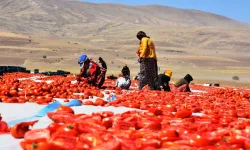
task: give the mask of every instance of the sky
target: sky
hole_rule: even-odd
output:
[[[80,0],[83,1],[89,2],[104,3],[118,3],[130,5],[141,5],[154,4],[170,6],[180,8],[193,9],[200,10],[208,12],[210,12],[228,17],[238,21],[243,22],[250,24],[250,0]]]

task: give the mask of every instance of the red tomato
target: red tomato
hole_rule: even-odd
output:
[[[22,148],[22,149],[27,150],[49,150],[50,148],[49,144],[47,142],[43,142],[35,143],[37,142],[31,143],[27,143],[26,141],[22,141],[21,143],[20,141],[20,144]]]
[[[167,105],[166,106],[162,108],[165,110],[167,110],[171,112],[177,112],[177,110],[175,106]]]
[[[161,147],[161,141],[154,139],[150,139],[140,138],[142,139],[138,139],[136,140],[137,148],[142,149],[144,149],[148,147],[159,148]]]
[[[98,92],[97,97],[103,98],[104,96],[104,94],[103,93],[99,93]]]
[[[81,134],[79,137],[79,141],[86,144],[90,147],[92,147],[92,148],[97,146],[103,143],[104,142],[101,138],[100,136],[89,133],[83,133],[85,134]]]
[[[26,145],[29,144],[24,141],[22,141],[21,140],[20,145],[23,150],[26,150]]]
[[[55,131],[58,133],[62,133],[72,136],[77,136],[78,134],[76,125],[72,124],[65,124],[63,125]]]
[[[129,149],[133,150],[138,148],[136,148],[136,144],[135,140],[134,140],[127,138],[120,138],[116,140],[119,141],[121,144],[122,150],[124,149],[125,150],[129,150]]]
[[[190,144],[194,146],[201,147],[208,146],[213,144],[212,141],[211,141],[205,137],[198,135],[193,135],[190,140]]]
[[[102,99],[98,98],[97,98],[94,104],[97,106],[103,106],[108,103]]]
[[[84,115],[80,115],[82,116],[79,116],[74,119],[75,123],[80,123],[78,124],[82,123],[87,124],[85,123],[90,123],[101,124],[102,120],[102,118],[101,117],[96,115],[94,116]]]
[[[139,109],[140,108],[140,104],[136,103],[132,103],[127,106],[130,108],[135,108]]]
[[[149,108],[149,110],[147,111],[154,113],[156,116],[164,114],[163,113],[163,111],[156,108]]]
[[[51,133],[53,133],[57,131],[57,129],[61,127],[61,125],[57,123],[52,123],[46,128],[49,129]]]
[[[92,149],[93,150],[120,150],[121,148],[121,143],[117,141],[113,140],[114,141],[109,141],[104,143],[99,146]]]
[[[191,117],[192,113],[193,112],[187,109],[182,109],[184,110],[180,110],[176,112],[175,117],[178,118],[186,118]]]
[[[95,123],[93,122],[86,122],[84,123],[79,123],[78,126],[78,131],[81,133],[97,133],[103,131],[107,130],[105,129],[107,128],[103,126]]]
[[[25,133],[24,138],[27,143],[32,143],[37,142],[35,143],[43,142],[47,142],[49,140],[50,136],[50,131],[47,129],[36,129],[29,131]]]
[[[250,139],[246,140],[245,141],[244,146],[246,149],[250,149]]]
[[[11,131],[11,135],[15,138],[23,138],[26,132],[29,131],[29,127],[34,125],[34,124],[38,122],[39,121],[33,121],[31,122],[25,122],[17,124],[12,127],[11,128],[10,133]]]
[[[24,96],[25,94],[25,92],[23,91],[18,91],[18,96]]]
[[[43,101],[44,99],[44,97],[42,96],[37,96],[36,99],[38,101]]]
[[[83,102],[83,105],[94,105],[94,102],[90,101],[87,101]]]
[[[45,86],[42,86],[42,90],[45,91],[47,91],[51,88],[47,85],[43,85]]]
[[[85,90],[84,92],[84,96],[90,96],[91,95],[90,90]]]
[[[111,111],[104,111],[103,113],[102,111],[100,115],[102,115],[100,116],[104,118],[111,117],[115,114]]]
[[[65,112],[61,111],[63,112],[51,112],[47,113],[47,116],[52,120],[57,123],[69,123],[74,122],[74,118],[75,119],[73,114],[71,113]]]
[[[69,102],[69,100],[67,99],[65,99],[64,102]]]
[[[0,133],[3,132],[8,132],[9,130],[9,128],[6,122],[5,121],[1,121],[1,120],[2,119],[0,115]]]
[[[160,132],[160,136],[163,137],[179,137],[179,135],[177,131],[175,130],[167,129],[169,130],[163,130]]]
[[[78,141],[76,147],[77,150],[90,150],[91,148],[92,147],[84,142]]]
[[[135,124],[130,122],[126,122],[121,120],[115,120],[113,123],[113,128],[117,130],[135,130]]]
[[[238,135],[234,136],[223,137],[225,138],[223,139],[226,143],[231,144],[237,144],[244,145],[245,143],[246,138]]]
[[[67,134],[53,134],[49,143],[50,145],[51,150],[71,150],[76,149],[77,142],[77,138],[73,136],[65,135]]]
[[[104,118],[102,121],[102,126],[106,127],[106,129],[111,128],[113,124],[113,121],[109,118]]]
[[[17,90],[10,90],[10,92],[8,92],[12,95],[10,96],[18,96],[18,94]]]
[[[59,106],[61,107],[57,108],[56,112],[66,112],[74,114],[74,110],[71,108],[67,106]]]
[[[161,128],[161,121],[157,120],[150,120],[142,119],[144,120],[139,120],[138,123],[138,127],[140,128],[154,130],[160,130]]]

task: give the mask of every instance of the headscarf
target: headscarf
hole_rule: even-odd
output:
[[[145,32],[141,31],[140,30],[137,34],[137,38],[140,40],[144,37],[146,37],[151,38],[147,36]]]
[[[101,63],[103,61],[102,57],[99,57],[98,61],[99,59],[99,63]]]
[[[189,82],[193,81],[193,79],[191,75],[189,74],[188,74],[183,78],[185,79]]]
[[[164,74],[167,76],[169,76],[171,79],[172,75],[172,71],[170,69],[166,69],[168,70],[165,70]]]
[[[87,55],[84,54],[82,55],[78,58],[78,62],[80,65],[81,68],[82,66],[87,59]]]

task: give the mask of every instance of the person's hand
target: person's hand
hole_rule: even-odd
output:
[[[87,83],[88,82],[87,78],[82,78],[82,82]]]
[[[138,62],[141,63],[141,58],[138,58]]]
[[[160,90],[163,91],[164,91],[164,90],[163,86],[160,86]]]
[[[76,76],[76,80],[79,81],[81,81],[81,76],[80,78],[77,74]]]

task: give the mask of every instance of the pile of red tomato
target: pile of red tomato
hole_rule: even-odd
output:
[[[9,103],[16,103],[35,102],[39,104],[48,104],[48,103],[53,101],[53,98],[76,99],[75,98],[83,99],[87,99],[90,98],[94,96],[101,97],[101,99],[104,95],[100,90],[95,87],[83,82],[81,83],[78,82],[74,84],[70,84],[73,78],[71,77],[63,77],[59,76],[49,77],[49,79],[53,79],[53,82],[49,84],[46,82],[36,82],[32,80],[16,80],[19,78],[17,77],[14,78],[12,74],[7,74],[3,76],[3,79],[0,83],[0,102]],[[78,95],[75,93],[84,93],[84,97],[83,95]]]
[[[91,150],[153,150],[157,149],[180,150],[191,150],[195,149],[202,150],[220,150],[235,149],[237,150],[250,149],[250,91],[241,89],[227,88],[204,87],[199,85],[191,85],[191,89],[207,91],[199,93],[180,93],[156,91],[151,91],[146,88],[140,91],[136,90],[132,92],[125,92],[120,89],[112,87],[111,83],[114,81],[109,81],[104,84],[117,95],[117,99],[109,103],[100,98],[103,97],[101,90],[84,83],[69,84],[73,77],[49,77],[55,81],[48,85],[46,82],[38,83],[29,80],[17,82],[16,78],[13,79],[5,77],[1,83],[1,100],[6,103],[6,97],[9,99],[24,97],[26,101],[33,101],[41,104],[50,102],[53,97],[70,98],[75,96],[80,97],[73,94],[80,92],[85,94],[80,98],[85,99],[94,96],[99,96],[96,102],[88,101],[84,101],[83,105],[113,106],[117,107],[122,106],[139,109],[136,111],[132,111],[119,114],[115,114],[112,112],[101,112],[90,115],[82,114],[74,114],[74,111],[68,107],[61,107],[55,112],[47,113],[48,117],[54,122],[45,129],[40,129],[30,130],[29,126],[33,126],[35,122],[22,123],[11,128],[11,134],[17,138],[25,138],[21,143],[21,147],[26,150]],[[107,91],[104,93],[108,94],[111,92]],[[18,89],[24,89],[19,91]],[[40,97],[43,97],[41,101]]]
[[[108,150],[154,150],[158,149],[165,150],[191,150],[195,149],[204,150],[233,149],[246,149],[250,148],[250,120],[239,120],[235,117],[229,117],[217,115],[192,116],[192,111],[186,108],[175,109],[177,108],[172,105],[168,105],[162,109],[152,108],[145,112],[130,111],[120,114],[115,114],[112,112],[107,112],[93,113],[92,115],[80,114],[74,114],[73,110],[67,107],[47,115],[54,122],[45,129],[38,129],[30,130],[23,134],[24,139],[20,144],[22,148],[28,150],[32,149],[47,150],[72,150]],[[15,135],[16,131],[15,129],[12,135]],[[171,113],[176,110],[175,114]]]
[[[17,73],[5,73],[2,78],[5,79],[10,79],[11,77],[11,79],[26,78],[35,77],[33,76],[38,77],[40,78],[46,76],[42,74],[34,74],[36,75],[27,73],[15,72]]]

